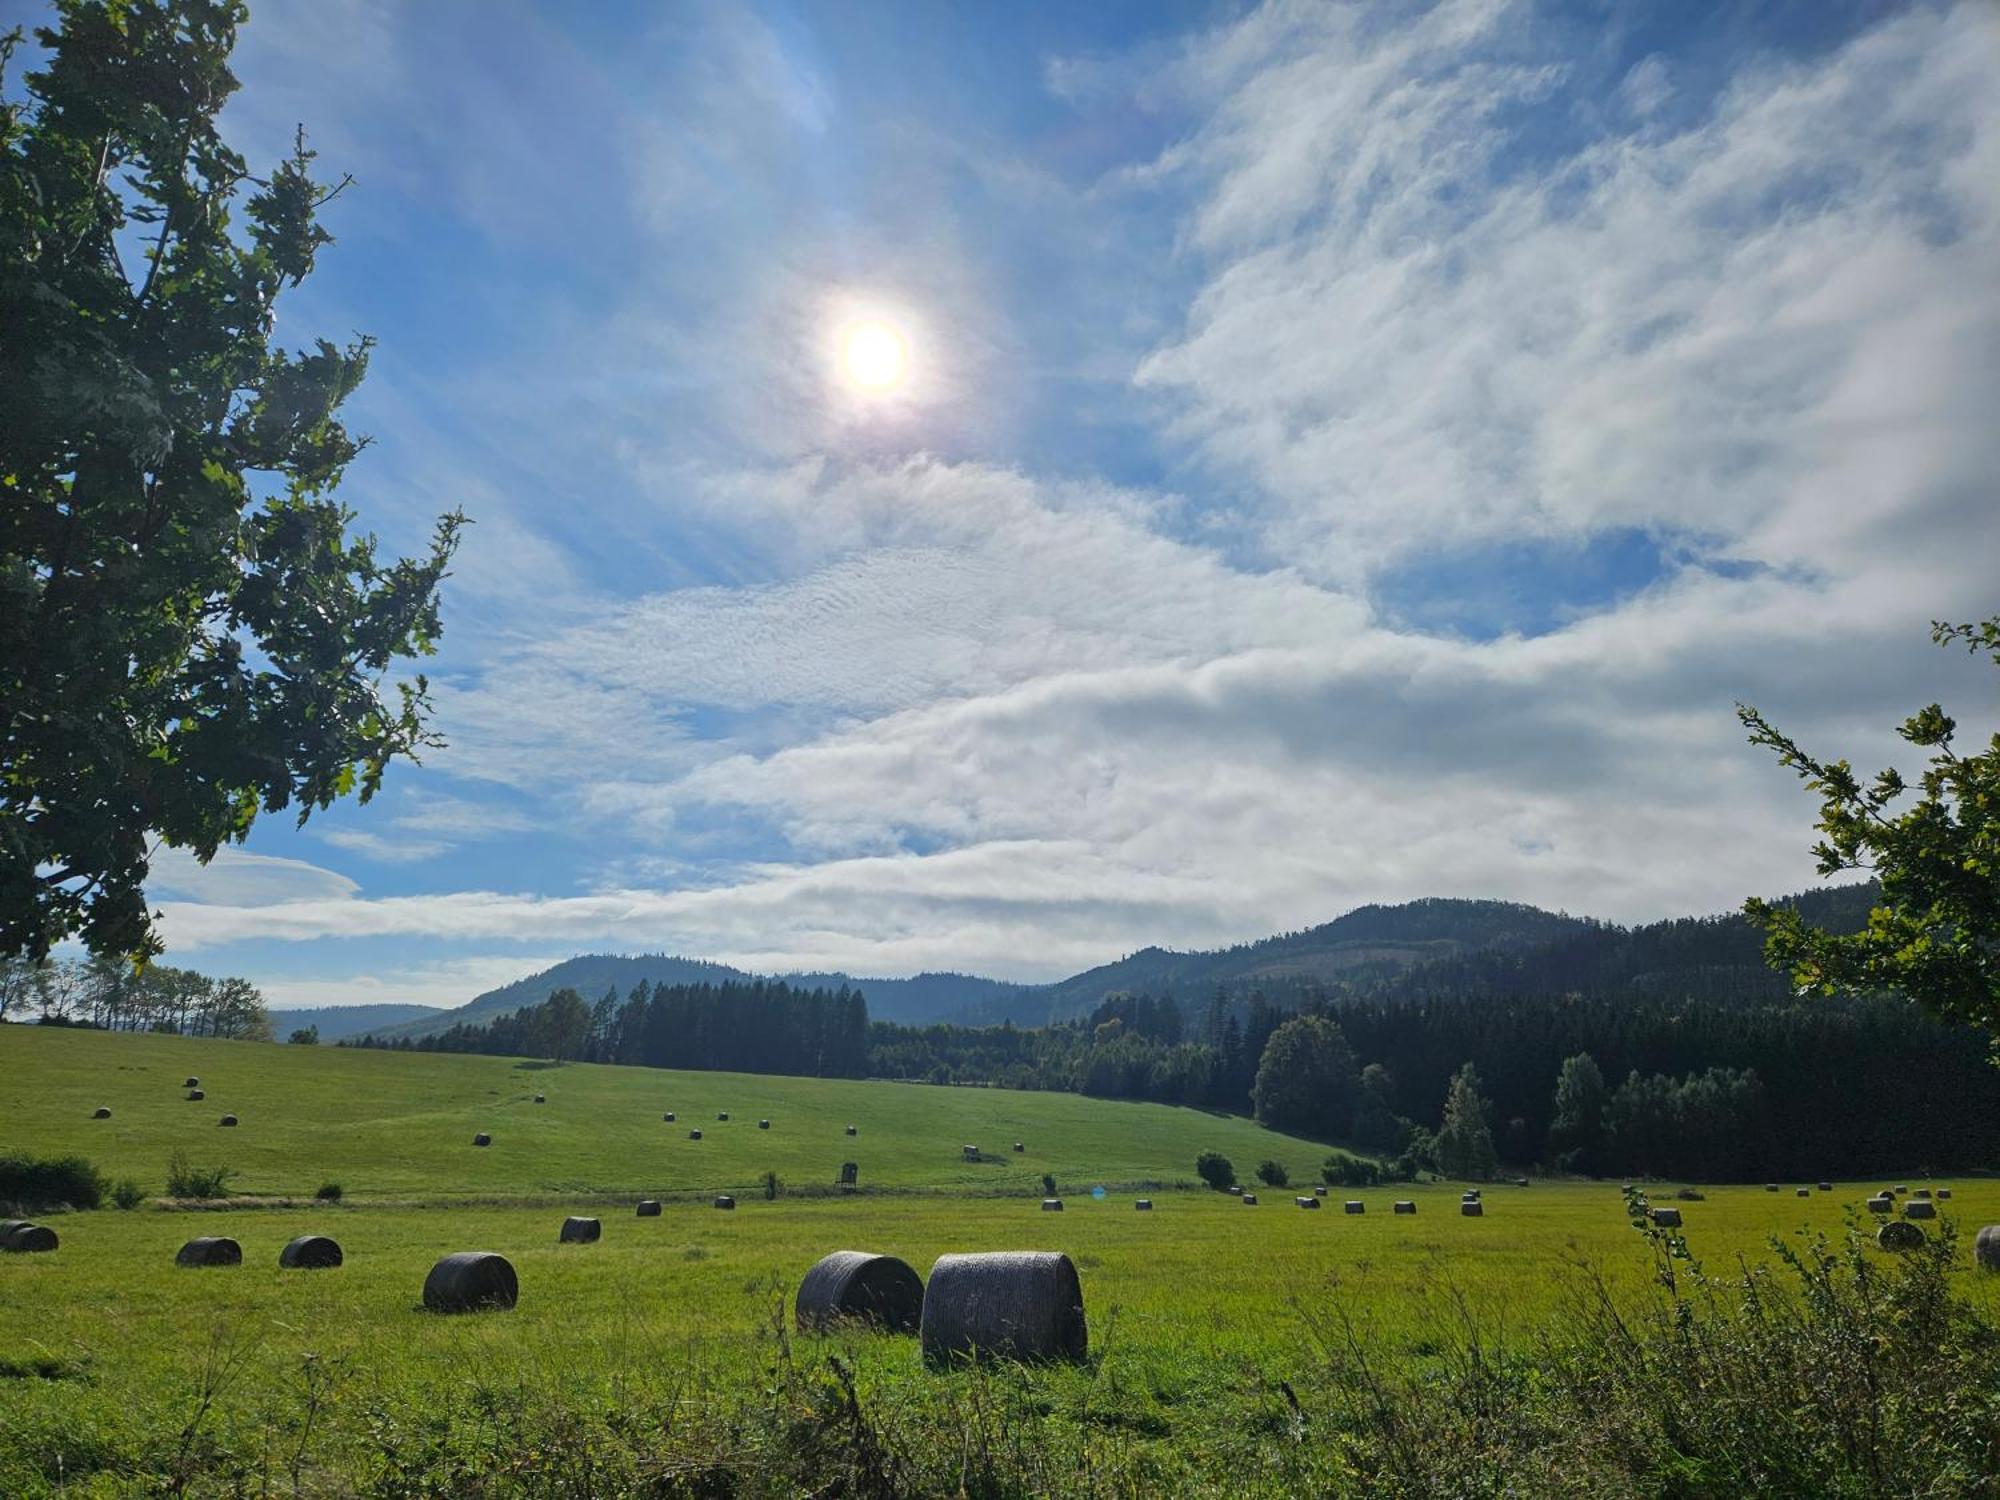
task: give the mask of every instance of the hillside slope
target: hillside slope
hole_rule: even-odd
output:
[[[552,1066],[506,1058],[281,1045],[0,1024],[0,1076],[8,1080],[7,1142],[44,1154],[82,1153],[114,1177],[132,1176],[148,1193],[162,1192],[170,1153],[235,1168],[239,1193],[309,1196],[323,1181],[340,1181],[349,1199],[561,1197],[754,1191],[768,1169],[794,1189],[831,1187],[844,1160],[858,1162],[862,1188],[1039,1194],[1041,1174],[1052,1173],[1065,1188],[1194,1182],[1194,1157],[1209,1147],[1230,1155],[1244,1174],[1266,1157],[1284,1162],[1296,1180],[1313,1180],[1327,1149],[1238,1118],[1171,1106],[1103,1101],[1067,1094],[587,1065]],[[198,1075],[206,1098],[189,1103],[179,1085]],[[965,1162],[963,1144],[981,1145],[989,1160]],[[472,1146],[476,1131],[491,1133],[490,1148]],[[113,1110],[109,1120],[91,1118],[99,1104]],[[225,1111],[241,1124],[219,1130]]]
[[[425,1020],[445,1013],[440,1007],[408,1003],[380,1003],[303,1009],[273,1010],[268,1014],[274,1034],[279,1041],[285,1041],[293,1031],[316,1026],[321,1042],[329,1043],[378,1029]]]

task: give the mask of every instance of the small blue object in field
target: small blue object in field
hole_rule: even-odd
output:
[[[1101,1185],[1093,1188],[1091,1195],[1095,1200],[1103,1200],[1106,1196],[1106,1189]]]

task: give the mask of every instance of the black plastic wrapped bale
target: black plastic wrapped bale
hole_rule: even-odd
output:
[[[1514,1185],[1521,1188],[1525,1188],[1530,1185],[1530,1181],[1526,1176],[1514,1178]]]
[[[1831,1181],[1822,1181],[1817,1184],[1818,1191],[1823,1192],[1830,1192],[1834,1189]]]
[[[1897,1195],[1907,1195],[1909,1190],[1906,1184],[1896,1184],[1892,1191]]]
[[[1483,1217],[1483,1204],[1478,1200],[1461,1201],[1461,1215],[1468,1217]]]
[[[233,1114],[225,1114],[220,1118],[218,1123],[220,1127],[229,1128],[237,1127],[239,1122],[237,1116]]]
[[[1257,1194],[1245,1192],[1240,1195],[1240,1202],[1246,1206],[1257,1206],[1258,1202]]]
[[[1657,1226],[1667,1228],[1677,1228],[1682,1226],[1682,1213],[1678,1208],[1664,1207],[1651,1210],[1651,1218]]]
[[[2000,1225],[1987,1225],[1978,1230],[1974,1238],[1974,1257],[1977,1265],[1987,1271],[2000,1273]]]
[[[1899,1220],[1891,1220],[1881,1225],[1876,1236],[1878,1246],[1885,1251],[1902,1252],[1921,1248],[1926,1242],[1924,1231],[1915,1224]]]
[[[1046,1198],[1041,1201],[1040,1207],[1043,1212],[1064,1212],[1064,1202],[1059,1198]]]
[[[955,1359],[997,1357],[1035,1361],[1082,1360],[1087,1354],[1087,1328],[1080,1284],[1071,1258],[1059,1252],[1023,1251],[945,1255],[935,1262],[924,1297],[921,1324],[921,1345],[926,1362],[940,1366]]]
[[[1360,1200],[1344,1200],[1344,1212],[1349,1215],[1360,1215],[1365,1213],[1365,1203]]]
[[[1950,1200],[1953,1196],[1951,1188],[1941,1188],[1936,1190],[1935,1197],[1941,1201]]]
[[[29,1220],[0,1221],[0,1250],[9,1253],[40,1253],[58,1249],[59,1238],[54,1230]]]
[[[965,1161],[975,1162],[980,1159],[979,1148],[975,1145],[967,1144],[962,1146],[962,1156]]]
[[[201,1087],[199,1077],[189,1076],[184,1082],[183,1087],[189,1089],[193,1089]]]
[[[336,1268],[343,1264],[343,1254],[338,1242],[326,1235],[309,1235],[296,1236],[281,1249],[279,1261],[280,1267],[287,1269],[319,1269]]]
[[[1912,1193],[1912,1197],[1918,1199],[1929,1199],[1933,1196],[1931,1188],[1918,1188]]]
[[[1780,1185],[1776,1183],[1767,1183],[1764,1190],[1768,1193],[1776,1193],[1780,1191]]]
[[[840,1170],[839,1185],[852,1188],[857,1184],[858,1176],[858,1164],[853,1162],[844,1162]]]
[[[1149,1212],[1153,1210],[1153,1204],[1151,1200],[1142,1198],[1135,1201],[1135,1210],[1140,1211]]]
[[[1410,1200],[1396,1200],[1392,1206],[1392,1213],[1398,1215],[1414,1215],[1417,1211],[1417,1206],[1415,1202]]]
[[[1887,1195],[1877,1195],[1866,1200],[1866,1206],[1869,1212],[1877,1214],[1886,1215],[1892,1212],[1894,1208],[1894,1199]]]
[[[703,1133],[701,1129],[697,1127],[690,1130],[688,1134],[688,1139],[698,1141],[703,1139]]]
[[[801,1281],[795,1301],[795,1320],[801,1330],[820,1331],[842,1322],[861,1323],[894,1333],[916,1332],[920,1323],[925,1292],[923,1281],[909,1264],[892,1256],[847,1250],[832,1252],[815,1264]]]
[[[667,1123],[676,1123],[676,1113],[673,1111],[668,1111],[663,1114],[663,1121]]]
[[[770,1128],[770,1120],[766,1118],[758,1120],[758,1129],[768,1131]]]
[[[661,1203],[657,1200],[640,1200],[637,1205],[637,1217],[661,1217]]]
[[[1296,1205],[1303,1210],[1319,1210],[1321,1200],[1315,1196],[1305,1195],[1294,1198]]]
[[[1812,1195],[1810,1188],[1801,1187],[1795,1190],[1795,1197],[1800,1198],[1810,1198]]]
[[[537,1093],[534,1096],[533,1102],[538,1105],[544,1104],[546,1099],[544,1094]]]
[[[489,1133],[481,1132],[474,1135],[472,1144],[476,1147],[489,1147],[491,1143],[491,1137]]]
[[[1908,1219],[1933,1219],[1937,1216],[1934,1203],[1928,1200],[1914,1198],[1903,1205],[1903,1216]]]
[[[112,1112],[110,1108],[105,1106],[99,1106],[93,1112],[93,1119],[108,1119],[112,1117]]]
[[[601,1239],[601,1220],[590,1217],[569,1216],[564,1220],[559,1233],[559,1243],[592,1243]]]
[[[185,1267],[218,1267],[239,1265],[242,1261],[242,1251],[239,1243],[231,1237],[196,1237],[182,1246],[176,1256],[176,1264]]]
[[[845,1134],[850,1137],[858,1136],[858,1127],[851,1124],[845,1127]]]
[[[1316,1197],[1323,1199],[1329,1196],[1329,1190],[1327,1186],[1321,1185],[1314,1187],[1313,1192]]]
[[[1025,1147],[1024,1142],[1018,1141],[1013,1143],[1013,1151],[1016,1153],[1025,1153]]]
[[[728,1111],[719,1111],[717,1115],[718,1122],[728,1122],[730,1117]]]
[[[451,1313],[514,1307],[518,1300],[518,1282],[514,1268],[503,1256],[490,1252],[457,1252],[439,1259],[426,1278],[423,1290],[423,1305],[432,1312]]]
[[[735,1210],[736,1202],[732,1195],[717,1195],[713,1200],[713,1208],[720,1210]]]
[[[192,1102],[197,1102],[205,1099],[205,1091],[198,1089],[193,1089],[188,1092],[186,1096],[187,1101]]]

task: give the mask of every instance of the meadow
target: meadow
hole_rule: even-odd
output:
[[[50,1216],[63,1241],[54,1254],[0,1256],[0,1493],[551,1494],[975,1493],[1286,1494],[1386,1487],[1353,1428],[1375,1420],[1352,1404],[1375,1368],[1431,1384],[1464,1378],[1468,1358],[1512,1382],[1547,1364],[1547,1339],[1607,1299],[1635,1318],[1660,1300],[1661,1250],[1632,1229],[1615,1182],[1488,1185],[1483,1218],[1460,1218],[1456,1183],[1332,1190],[1325,1208],[1306,1213],[1275,1188],[1254,1208],[1194,1187],[1148,1187],[1153,1213],[1133,1211],[1134,1184],[1191,1182],[1194,1152],[1213,1145],[1247,1167],[1271,1155],[1305,1182],[1326,1148],[1196,1112],[1055,1095],[581,1067],[525,1071],[509,1060],[333,1051],[0,1028],[10,1147],[87,1154],[112,1174],[156,1178],[171,1147],[241,1168],[244,1196],[205,1210],[161,1205]],[[788,1321],[797,1280],[821,1254],[844,1247],[894,1253],[926,1274],[939,1254],[981,1249],[1060,1248],[1080,1268],[1092,1354],[1083,1366],[927,1372],[910,1337],[796,1334]],[[1829,1194],[1711,1186],[1684,1207],[1689,1240],[1711,1268],[1771,1265],[1773,1236],[1843,1241],[1873,1183],[1838,1182]],[[502,1252],[519,1270],[521,1303],[510,1312],[439,1318],[419,1306],[424,1273],[441,1253],[472,1248]],[[306,1231],[335,1235],[347,1261],[332,1272],[280,1271],[278,1248]],[[2000,1313],[2000,1278],[1976,1273],[1963,1243],[1940,1270],[1966,1306]],[[244,1246],[240,1268],[179,1270],[173,1251],[195,1234],[230,1234]],[[1968,1225],[2000,1221],[2000,1181],[1957,1180],[1947,1214]],[[565,1212],[601,1214],[600,1243],[558,1245]],[[968,1167],[960,1144],[1030,1145],[1026,1158]],[[818,1192],[848,1154],[865,1164],[859,1195]],[[816,1189],[765,1200],[753,1184],[766,1166]],[[1039,1211],[1041,1171],[1064,1182],[1064,1214]],[[660,1218],[635,1218],[633,1198],[673,1192]],[[347,1189],[338,1205],[299,1200],[329,1177]],[[199,1074],[208,1098],[188,1105],[174,1084]],[[707,1193],[735,1188],[735,1213],[710,1208]],[[1495,1463],[1519,1493],[1544,1490]]]

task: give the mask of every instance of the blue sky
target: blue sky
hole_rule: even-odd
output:
[[[277,1004],[460,999],[577,950],[669,950],[752,966],[1053,977],[1147,944],[1223,944],[1422,894],[1497,896],[1636,921],[1809,883],[1810,802],[1741,739],[1738,698],[1863,764],[1895,755],[1891,726],[1933,696],[1989,728],[1992,676],[1927,644],[1928,622],[1999,609],[2000,13],[1988,4],[1513,1],[1302,5],[253,4],[226,128],[254,159],[271,159],[302,120],[327,172],[357,179],[326,216],[338,243],[282,313],[281,338],[370,332],[381,342],[352,423],[375,438],[344,493],[386,541],[413,549],[449,505],[472,515],[432,673],[447,749],[301,831],[271,819],[205,871],[168,855],[153,880],[173,960],[256,978]],[[838,370],[842,328],[885,318],[908,340],[908,380],[886,396],[858,391]]]

